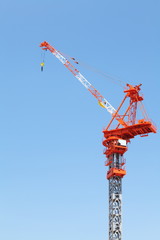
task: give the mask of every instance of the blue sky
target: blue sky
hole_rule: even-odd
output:
[[[46,53],[44,73],[40,72],[41,50],[38,45],[45,40],[59,50],[84,62],[110,75],[132,84],[143,83],[142,90],[145,98],[144,103],[150,118],[159,126],[160,78],[159,80],[160,41],[159,14],[160,4],[158,0],[146,1],[140,0],[130,1],[124,0],[74,1],[70,0],[22,1],[16,0],[12,2],[7,0],[0,3],[1,45],[1,53],[0,112],[1,117],[0,158],[1,162],[0,171],[0,239],[7,240],[36,240],[51,239],[61,240],[66,239],[89,240],[106,239],[108,235],[108,183],[105,177],[107,170],[104,166],[105,157],[103,156],[102,131],[111,118],[107,112],[98,106],[97,102],[89,93],[53,55]],[[123,240],[146,239],[144,240],[157,239],[157,230],[159,226],[159,199],[160,195],[159,186],[159,132],[146,138],[136,137],[129,146],[129,150],[126,154],[126,166],[128,174],[123,180]],[[80,66],[80,70],[84,75],[109,101],[116,109],[123,97],[123,88],[92,72]]]

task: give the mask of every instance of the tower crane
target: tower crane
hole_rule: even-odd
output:
[[[45,41],[40,44],[40,47],[44,50],[48,50],[70,71],[82,84],[98,101],[99,105],[107,110],[111,115],[111,119],[107,127],[103,130],[104,138],[102,143],[105,147],[104,154],[106,157],[105,166],[108,166],[108,169],[106,177],[109,181],[109,240],[122,240],[122,178],[126,175],[124,154],[128,150],[127,146],[131,139],[138,135],[142,136],[148,136],[149,133],[156,133],[156,128],[152,121],[148,117],[146,113],[142,104],[143,97],[140,93],[141,88],[141,84],[135,86],[127,84],[124,91],[125,95],[117,110],[102,96],[99,92],[70,62],[62,53],[58,51],[52,46],[47,42]],[[137,119],[137,109],[139,105],[143,115],[143,119]],[[124,105],[127,99],[129,103],[126,109],[123,114],[120,114],[120,111]],[[112,122],[116,120],[117,122],[116,127],[112,128]],[[73,57],[72,60],[76,60]]]

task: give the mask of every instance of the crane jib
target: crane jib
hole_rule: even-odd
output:
[[[42,45],[46,51],[48,49],[67,69],[81,82],[86,89],[90,91],[90,92],[98,101],[102,107],[106,108],[109,113],[112,114],[116,112],[115,108],[98,92],[99,91],[95,89],[93,85],[91,85],[87,79],[72,65],[63,55],[50,45],[46,42],[45,41]]]

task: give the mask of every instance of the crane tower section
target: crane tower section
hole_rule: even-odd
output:
[[[140,104],[143,98],[139,93],[140,89],[140,85],[134,87],[128,84],[128,89],[124,91],[126,94],[116,113],[118,113],[123,105],[127,98],[129,98],[129,105],[127,109],[123,115],[114,114],[110,122],[104,131],[103,130],[104,136],[103,144],[105,147],[104,153],[106,156],[105,166],[108,166],[107,178],[109,181],[109,240],[122,240],[122,178],[126,175],[124,154],[127,150],[127,143],[131,141],[129,140],[137,135],[146,136],[151,132],[156,133],[156,129],[152,122],[148,120],[147,116],[148,115],[144,114],[144,119],[136,120],[137,108],[138,104]],[[114,119],[118,120],[118,123],[115,129],[109,129]]]

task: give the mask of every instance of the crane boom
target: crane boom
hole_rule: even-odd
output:
[[[87,90],[91,92],[91,93],[98,101],[101,106],[107,109],[108,112],[112,115],[116,113],[116,109],[102,96],[99,92],[79,71],[58,51],[47,42],[45,41],[39,45],[42,47],[44,51],[45,50],[49,50],[64,66],[68,68],[68,69],[83,85]]]

